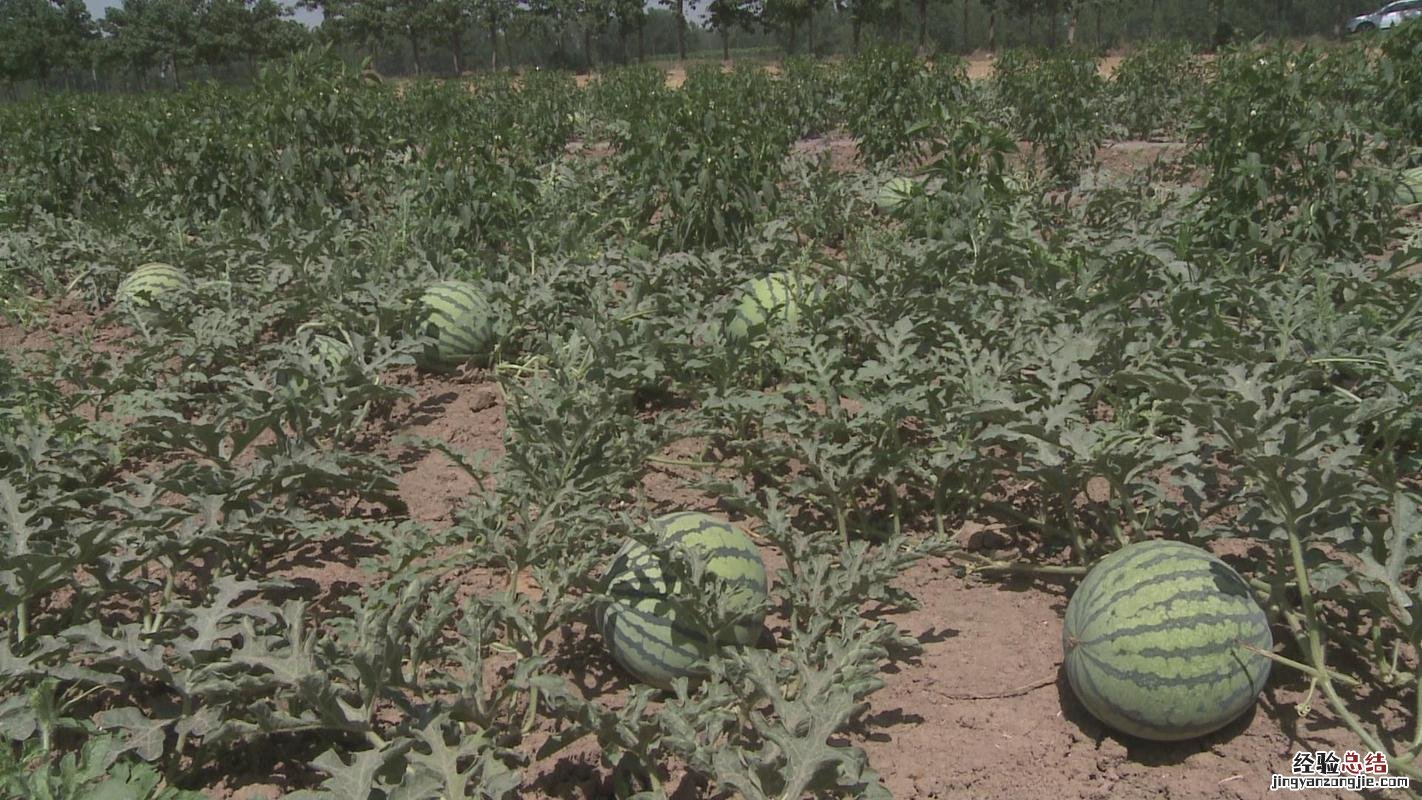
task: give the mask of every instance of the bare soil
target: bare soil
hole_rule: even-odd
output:
[[[977,52],[965,57],[968,77],[972,80],[979,80],[991,77],[995,58],[991,53]],[[687,67],[677,65],[666,68],[667,79],[666,83],[669,88],[680,88],[686,80]],[[1102,76],[1109,78],[1124,58],[1120,55],[1110,55],[1100,60],[1099,71]],[[596,73],[591,74],[579,74],[574,76],[575,81],[579,87],[585,86],[594,79]],[[763,65],[766,70],[772,74],[779,74],[779,66],[772,62]]]

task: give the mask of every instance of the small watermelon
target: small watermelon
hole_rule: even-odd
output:
[[[1244,580],[1224,562],[1200,548],[1180,542],[1152,541],[1129,545],[1103,559],[1092,569],[1068,603],[1063,634],[1066,674],[1077,697],[1094,716],[1116,730],[1147,740],[1176,741],[1203,736],[1226,725],[1250,709],[1268,679],[1272,661],[1243,645],[1268,652],[1274,643],[1267,620]]]
[[[182,291],[192,289],[192,282],[185,273],[171,265],[159,262],[151,262],[140,265],[119,284],[116,296],[118,302],[135,310],[151,310],[164,299]]]
[[[1395,194],[1395,200],[1399,205],[1407,207],[1418,205],[1422,205],[1422,166],[1402,171]]]
[[[898,209],[919,193],[920,185],[911,178],[899,176],[889,179],[880,189],[875,200],[877,206],[884,212],[892,212]]]
[[[310,338],[310,351],[316,361],[326,373],[334,379],[346,376],[346,370],[354,358],[354,351],[349,343],[331,336],[318,334]],[[304,391],[306,384],[306,376],[291,368],[283,368],[277,374],[278,382],[292,387],[299,391]]]
[[[317,335],[312,338],[313,351],[316,357],[329,373],[339,373],[352,361],[354,354],[352,347],[345,341],[326,335]]]
[[[421,296],[420,332],[433,339],[418,359],[421,367],[432,370],[450,370],[468,362],[486,364],[492,355],[497,341],[492,307],[479,289],[470,283],[450,280],[433,284]]]
[[[696,607],[677,581],[668,587],[655,554],[642,544],[631,540],[618,552],[605,580],[607,593],[614,598],[600,613],[599,629],[615,660],[636,678],[650,685],[666,690],[677,677],[697,678],[705,674],[702,663],[716,649],[684,618],[688,612],[668,599],[673,598]],[[724,599],[736,623],[719,645],[750,645],[756,641],[763,623],[768,593],[766,569],[755,545],[742,531],[721,519],[692,511],[662,516],[648,525],[669,546],[696,553],[705,560],[708,572],[728,584]]]
[[[779,272],[749,282],[746,286],[742,298],[734,310],[727,325],[727,332],[733,341],[742,342],[763,337],[773,327],[784,327],[791,328],[798,324],[801,313],[801,303],[814,297],[809,282],[793,273]]]

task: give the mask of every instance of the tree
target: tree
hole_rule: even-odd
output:
[[[662,4],[675,11],[676,25],[676,37],[678,57],[683,62],[686,58],[686,32],[687,26],[686,17],[689,10],[694,11],[696,0],[661,0]]]
[[[198,5],[196,0],[123,0],[121,6],[108,8],[101,27],[114,39],[113,48],[117,57],[139,75],[155,67],[165,72],[170,71],[175,85],[181,86],[181,66],[193,61],[197,52]]]
[[[244,33],[250,22],[251,16],[245,0],[207,0],[201,11],[201,17],[196,27],[195,54],[198,60],[208,65],[210,71],[219,65],[232,62],[242,54],[244,49]]]
[[[323,18],[321,31],[325,36],[338,41],[358,43],[366,47],[372,54],[389,41],[392,31],[388,26],[383,0],[298,0],[300,7],[321,11]]]
[[[416,75],[423,75],[422,46],[426,38],[438,29],[440,18],[436,0],[376,0],[381,8],[381,15],[390,29],[401,32],[409,43]]]
[[[738,27],[749,30],[756,19],[755,9],[744,0],[711,0],[708,6],[709,20],[712,29],[717,32],[722,42],[723,60],[729,61],[729,43],[730,33],[733,28]]]
[[[892,16],[896,7],[894,0],[838,0],[836,10],[848,16],[851,24],[851,42],[852,52],[857,54],[860,48],[862,26],[886,20]]]
[[[55,70],[82,66],[87,59],[91,43],[97,36],[97,29],[81,0],[60,0],[56,4],[44,0],[0,0],[0,75],[10,85],[30,79],[44,85]]]
[[[250,66],[255,67],[255,62],[290,54],[308,43],[312,37],[306,26],[290,18],[292,11],[274,0],[256,0],[249,6],[246,24],[242,32],[242,51]]]
[[[444,32],[448,39],[455,76],[463,73],[462,56],[465,32],[476,19],[477,9],[473,0],[432,0],[432,14],[435,29]]]
[[[1035,36],[1035,25],[1037,16],[1041,8],[1042,0],[1008,0],[1013,11],[1019,15],[1025,15],[1027,19],[1026,32],[1029,43],[1033,43]]]
[[[927,8],[928,0],[916,0],[916,4],[918,23],[918,28],[917,49],[920,55],[926,55],[927,51]]]
[[[813,13],[814,8],[809,0],[763,0],[759,14],[760,22],[768,28],[785,32],[788,38],[787,51],[794,54],[798,49],[798,36],[800,28]]]
[[[988,48],[990,53],[996,53],[997,49],[997,25],[1000,0],[980,0],[988,12]]]
[[[638,38],[638,62],[644,61],[645,53],[645,32],[647,17],[646,7],[642,0],[612,0],[612,16],[617,23],[622,62],[627,62],[627,40],[631,32],[635,30]]]
[[[507,28],[517,9],[516,0],[461,0],[468,3],[474,20],[488,33],[491,52],[491,69],[497,71],[499,67],[498,50],[500,31]]]
[[[592,39],[604,32],[612,19],[613,9],[613,0],[564,0],[570,4],[571,15],[581,34],[584,65],[590,71],[593,65]]]

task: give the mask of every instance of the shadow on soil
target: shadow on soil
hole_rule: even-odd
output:
[[[1147,766],[1156,767],[1181,764],[1191,756],[1210,750],[1247,730],[1256,712],[1257,706],[1215,733],[1195,739],[1173,742],[1157,742],[1145,740],[1115,731],[1102,724],[1081,704],[1071,687],[1064,666],[1059,668],[1056,684],[1063,717],[1089,739],[1098,743],[1107,738],[1113,739],[1125,747],[1130,761]]]

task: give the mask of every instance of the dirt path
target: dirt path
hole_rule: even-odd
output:
[[[991,77],[995,58],[989,53],[975,53],[966,59],[968,77],[972,80],[981,80]],[[667,79],[666,83],[669,88],[680,88],[686,80],[686,68],[682,66],[674,66],[666,69]],[[1100,61],[1099,69],[1101,76],[1109,78],[1124,58],[1120,55],[1110,55]],[[574,75],[575,82],[580,88],[586,86],[595,77],[596,73]],[[774,63],[764,63],[764,68],[772,74],[779,74],[779,66]]]

